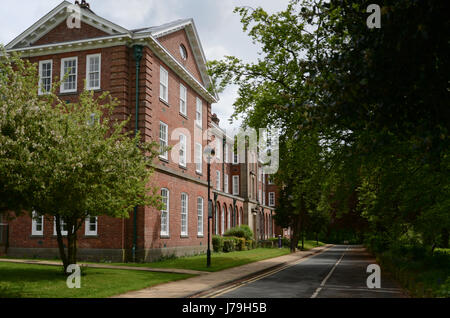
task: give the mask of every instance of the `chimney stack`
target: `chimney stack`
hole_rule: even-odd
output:
[[[212,121],[218,126],[219,126],[220,120],[217,116],[218,115],[214,113],[212,116]]]

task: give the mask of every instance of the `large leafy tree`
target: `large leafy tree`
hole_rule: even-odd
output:
[[[260,59],[254,63],[244,63],[239,58],[228,56],[224,60],[209,62],[210,69],[219,90],[230,84],[239,85],[239,96],[235,103],[235,117],[244,115],[244,126],[259,128],[270,126],[277,128],[280,133],[280,161],[278,173],[275,179],[280,188],[280,202],[275,219],[279,225],[292,228],[293,236],[291,249],[294,250],[307,229],[309,216],[315,212],[322,197],[322,186],[326,174],[323,172],[330,168],[326,161],[327,156],[321,141],[320,125],[315,125],[315,109],[321,96],[320,86],[322,82],[321,70],[327,62],[329,52],[334,45],[326,36],[324,26],[331,17],[320,12],[320,1],[307,1],[300,7],[300,1],[291,1],[286,10],[270,15],[262,8],[236,8],[235,12],[240,14],[244,29],[254,41],[261,46]]]
[[[76,264],[77,254],[77,233],[87,217],[94,217],[103,215],[120,218],[129,216],[129,212],[136,206],[145,205],[161,206],[156,188],[149,186],[152,172],[152,162],[157,154],[155,143],[142,142],[139,133],[135,136],[127,130],[128,121],[118,121],[113,119],[113,112],[118,103],[107,93],[95,99],[93,93],[85,90],[79,97],[78,102],[70,104],[65,103],[52,93],[42,97],[37,95],[38,89],[36,66],[22,60],[16,56],[11,57],[6,54],[1,58],[8,72],[2,78],[2,111],[6,119],[1,122],[0,153],[2,196],[6,198],[3,209],[33,212],[55,221],[59,251],[65,270],[69,264]],[[62,234],[62,228],[68,232],[66,238]]]
[[[318,135],[326,157],[327,179],[317,180],[329,194],[322,194],[320,206],[341,214],[349,210],[349,201],[356,193],[359,211],[369,222],[376,241],[391,243],[411,232],[420,234],[422,244],[435,246],[440,239],[448,242],[449,215],[449,137],[450,119],[448,79],[448,33],[450,29],[445,1],[380,1],[381,13],[381,28],[369,29],[366,22],[369,15],[366,11],[371,1],[338,1],[292,0],[285,11],[269,15],[263,8],[237,8],[245,31],[262,47],[261,57],[256,63],[244,63],[236,57],[227,57],[223,60],[210,63],[211,71],[219,88],[231,83],[239,85],[239,96],[235,103],[235,116],[243,114],[245,118],[244,124],[256,127],[271,125],[280,127],[283,135],[294,143],[295,130],[306,136],[312,136],[311,131]],[[285,156],[293,166],[306,168],[308,164],[293,157]],[[285,180],[286,189],[292,189],[299,181]],[[280,163],[280,170],[289,169],[289,165]],[[315,152],[299,149],[306,154]],[[291,209],[293,217],[296,209]]]

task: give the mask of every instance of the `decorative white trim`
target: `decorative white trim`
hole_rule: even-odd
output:
[[[7,50],[14,48],[18,44],[25,41],[28,44],[27,38],[33,37],[32,41],[35,42],[44,36],[55,27],[64,21],[70,15],[67,9],[74,4],[67,1],[64,1],[43,17],[9,43],[5,46]],[[118,33],[129,34],[128,30],[114,23],[81,8],[81,21],[94,27],[109,34],[114,35]],[[51,24],[48,28],[45,24]]]

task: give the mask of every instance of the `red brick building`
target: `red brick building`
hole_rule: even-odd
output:
[[[130,259],[135,240],[136,258],[140,260],[154,260],[162,256],[195,254],[205,252],[207,243],[207,167],[202,154],[209,142],[216,142],[216,157],[211,166],[211,195],[216,205],[211,233],[223,234],[226,229],[242,224],[249,224],[255,232],[255,238],[262,239],[274,236],[273,214],[276,201],[270,201],[270,186],[265,178],[259,178],[257,165],[234,162],[233,147],[234,139],[226,135],[211,112],[211,105],[219,99],[208,91],[211,81],[206,70],[206,60],[194,21],[190,19],[179,20],[159,26],[128,30],[97,15],[84,3],[77,5],[64,1],[6,46],[7,52],[20,52],[22,56],[38,64],[41,85],[40,93],[45,94],[54,82],[68,74],[59,91],[61,99],[74,102],[85,88],[100,94],[107,90],[121,102],[114,115],[120,119],[132,117],[128,129],[135,130],[136,103],[139,107],[138,128],[145,140],[159,140],[161,146],[173,146],[172,151],[161,154],[155,162],[155,173],[151,182],[160,188],[165,207],[161,212],[151,207],[139,207],[136,216],[136,237],[133,230],[133,212],[128,220],[102,217],[88,219],[81,231],[78,244],[80,258],[87,259],[124,261]],[[56,232],[53,219],[41,215],[35,218],[21,217],[9,222],[8,255],[19,257],[53,257],[57,255]],[[258,179],[258,187],[265,196],[258,199],[256,187],[250,189],[248,179],[251,174]],[[136,102],[137,87],[140,96]]]

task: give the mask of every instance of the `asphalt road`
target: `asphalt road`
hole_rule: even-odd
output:
[[[313,256],[297,264],[271,275],[241,286],[217,296],[219,298],[343,298],[390,298],[407,297],[396,282],[389,278],[389,276],[381,271],[381,288],[368,289],[366,281],[370,274],[366,272],[368,265],[376,263],[373,258],[362,246],[351,246],[339,245],[331,248],[322,253]]]

